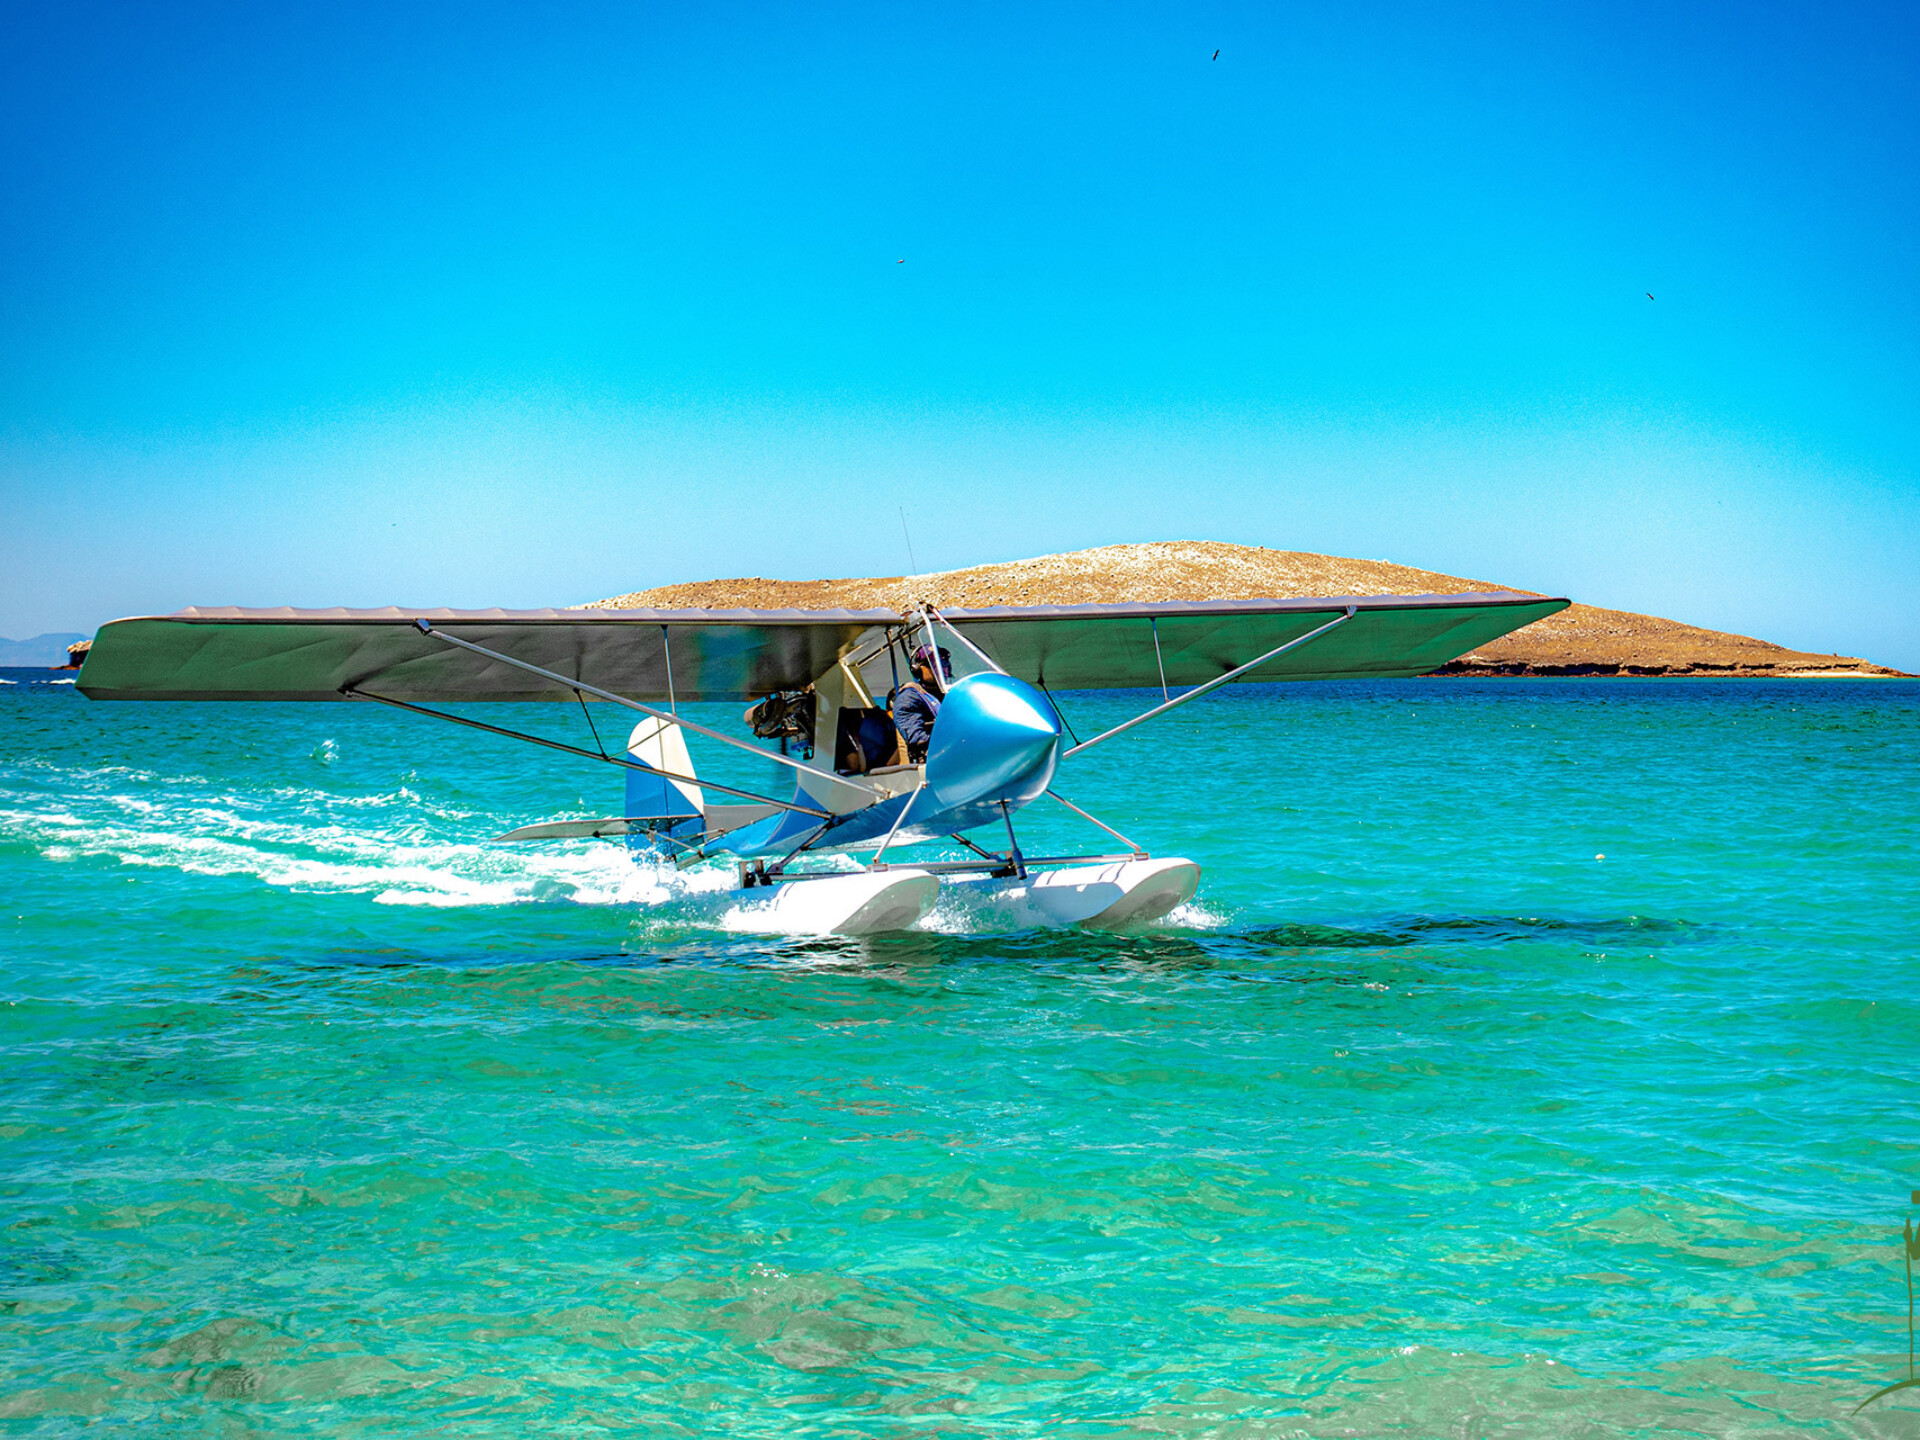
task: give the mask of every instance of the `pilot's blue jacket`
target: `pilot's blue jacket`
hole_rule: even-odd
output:
[[[898,687],[892,698],[892,709],[895,723],[908,748],[910,758],[917,763],[924,759],[930,740],[931,732],[940,708],[940,700],[915,681],[909,681]]]

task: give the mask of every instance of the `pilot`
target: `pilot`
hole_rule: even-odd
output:
[[[910,762],[917,764],[925,762],[932,732],[941,704],[940,695],[951,676],[950,656],[943,647],[937,651],[938,679],[935,673],[936,655],[932,647],[923,644],[913,652],[911,659],[913,679],[896,688],[889,703],[895,723],[907,747]]]

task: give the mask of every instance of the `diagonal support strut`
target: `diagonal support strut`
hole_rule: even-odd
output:
[[[1163,703],[1063,752],[1060,759],[1068,758],[1204,695],[1267,663],[1282,654],[1306,643],[1351,620],[1357,612],[1357,605],[1348,605],[1342,615],[1254,659]]]

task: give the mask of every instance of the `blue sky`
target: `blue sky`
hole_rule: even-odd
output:
[[[27,6],[11,3],[0,62],[0,633],[18,636],[197,603],[548,605],[715,573],[803,577],[903,571],[902,505],[922,569],[1124,541],[1198,537],[1394,560],[1920,668],[1912,585],[1920,567],[1920,25],[1912,6],[829,6]]]

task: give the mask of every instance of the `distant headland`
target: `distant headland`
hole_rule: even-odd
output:
[[[760,609],[903,608],[917,601],[953,607],[1472,592],[1512,587],[1389,563],[1213,542],[1180,541],[1119,545],[958,570],[908,576],[787,581],[748,577],[668,585],[593,602],[603,608],[745,608]],[[1447,664],[1438,674],[1572,676],[1900,677],[1901,672],[1854,657],[1794,651],[1759,639],[1703,629],[1668,619],[1577,604]]]
[[[68,665],[73,646],[86,640],[85,635],[70,633],[48,633],[22,640],[0,637],[0,668],[61,668]]]

